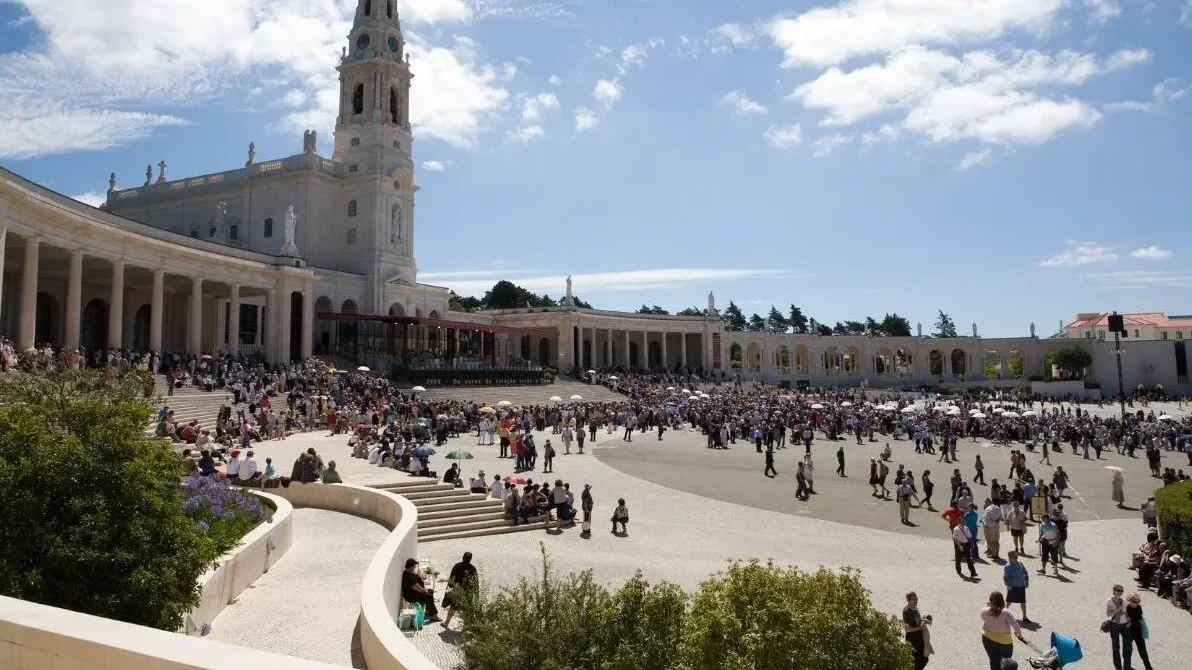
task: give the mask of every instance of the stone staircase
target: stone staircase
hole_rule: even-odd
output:
[[[175,390],[174,396],[167,396],[167,387],[164,375],[155,375],[156,394],[159,401],[156,406],[167,405],[173,410],[178,421],[183,423],[197,419],[200,425],[207,428],[213,428],[220,408],[226,402],[231,405],[232,395],[229,391],[208,392],[192,387],[185,387]],[[156,421],[156,412],[146,429],[146,434],[155,437]]]
[[[502,502],[492,499],[485,495],[471,493],[468,489],[458,488],[426,478],[412,478],[401,483],[382,485],[376,487],[409,499],[419,511],[417,529],[419,542],[483,536],[549,528],[552,524],[543,517],[516,526],[504,518]]]

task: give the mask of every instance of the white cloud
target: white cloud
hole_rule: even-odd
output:
[[[182,122],[171,114],[138,112],[148,106],[177,106],[209,101],[227,93],[260,90],[261,94],[291,105],[302,92],[307,107],[290,112],[278,126],[288,131],[310,128],[331,132],[339,102],[336,67],[356,5],[342,0],[209,0],[200,4],[186,0],[104,0],[21,0],[42,35],[30,52],[0,54],[0,125],[6,129],[5,156],[23,156],[116,146],[146,136],[158,127]],[[460,146],[471,146],[487,127],[487,117],[499,111],[509,94],[499,86],[498,70],[483,61],[475,44],[461,39],[449,46],[438,46],[407,33],[409,50],[418,79],[418,102],[411,111],[421,137],[436,137]],[[471,14],[463,0],[410,0],[401,4],[402,17],[414,25],[467,21]],[[30,120],[44,120],[55,131],[35,138]]]
[[[524,144],[528,143],[534,139],[543,137],[545,133],[542,127],[538,125],[533,125],[519,128],[510,132],[508,136],[510,141],[515,143]]]
[[[830,155],[837,149],[851,143],[854,138],[850,135],[837,133],[820,137],[812,144],[812,152],[814,157],[826,157]]]
[[[596,113],[589,109],[581,106],[576,109],[574,114],[575,118],[575,129],[578,131],[584,131],[592,129],[599,125],[600,118]]]
[[[102,204],[106,203],[107,198],[106,194],[98,191],[88,191],[88,192],[76,195],[68,196],[75,200],[94,207],[98,207]]]
[[[551,86],[559,86],[563,83],[563,79],[556,75],[551,75],[548,81]]]
[[[721,24],[709,32],[707,41],[711,44],[711,53],[723,53],[730,52],[736,49],[744,49],[754,47],[758,39],[758,32],[754,29],[734,22]]]
[[[764,139],[775,148],[784,150],[802,143],[802,134],[800,126],[797,124],[784,126],[770,126],[763,134]]]
[[[803,278],[807,275],[784,270],[707,268],[664,268],[658,269],[580,274],[572,275],[573,290],[586,296],[596,293],[669,290],[695,284],[761,279]],[[490,290],[496,278],[504,278],[537,293],[562,294],[567,281],[567,275],[513,273],[494,271],[453,271],[438,273],[419,273],[419,279],[447,287],[461,295],[476,295]]]
[[[449,160],[429,160],[422,163],[422,168],[428,171],[435,172],[443,172],[454,163]]]
[[[1156,288],[1192,288],[1192,274],[1172,271],[1127,270],[1111,272],[1085,274],[1084,277],[1104,285],[1107,288],[1135,289]]]
[[[904,123],[905,127],[923,134],[933,141],[946,142],[964,139],[975,139],[992,144],[1037,144],[1047,141],[1060,132],[1071,127],[1090,127],[1100,120],[1101,114],[1082,101],[1070,98],[1054,100],[1018,91],[996,93],[973,86],[940,89],[910,112]]]
[[[299,107],[306,103],[307,97],[306,93],[303,90],[293,89],[284,94],[280,102],[287,107]]]
[[[849,0],[833,7],[817,7],[797,15],[776,18],[768,26],[768,34],[774,45],[785,51],[784,68],[808,64],[826,66],[838,64],[857,56],[892,52],[911,44],[953,44],[994,39],[1010,31],[1022,30],[1038,33],[1048,28],[1067,0],[969,0],[965,2],[945,0]]]
[[[1097,263],[1109,262],[1117,259],[1117,254],[1105,246],[1090,242],[1068,241],[1064,250],[1041,262],[1040,265],[1046,267],[1074,267]]]
[[[559,109],[559,102],[557,96],[552,93],[541,93],[534,96],[527,96],[522,99],[522,119],[529,121],[536,121],[542,118],[545,112],[556,111]]]
[[[1103,106],[1103,110],[1110,113],[1123,112],[1148,112],[1156,110],[1156,105],[1152,102],[1148,102],[1132,100],[1108,103]]]
[[[1188,95],[1192,87],[1181,86],[1180,81],[1175,78],[1169,78],[1158,83],[1152,89],[1152,99],[1148,101],[1130,100],[1107,103],[1103,107],[1106,112],[1153,112],[1158,110],[1167,103],[1177,101]]]
[[[959,171],[964,171],[979,166],[983,165],[988,163],[992,156],[992,150],[988,148],[980,151],[970,152],[964,155],[955,168]]]
[[[592,94],[595,99],[600,102],[607,108],[611,107],[622,97],[624,89],[620,83],[618,77],[611,80],[605,79],[599,79],[594,88]]]
[[[1184,4],[1182,5],[1178,21],[1181,25],[1188,26],[1192,26],[1192,0],[1185,0]]]
[[[861,137],[862,146],[868,147],[879,144],[892,142],[897,140],[900,137],[901,133],[897,128],[889,124],[883,124],[877,131],[864,133]]]
[[[1085,6],[1089,8],[1090,12],[1090,19],[1096,23],[1103,24],[1116,17],[1121,14],[1121,10],[1117,0],[1083,0]]]
[[[1137,49],[1123,49],[1114,53],[1107,59],[1106,64],[1107,69],[1112,70],[1126,69],[1135,65],[1149,61],[1152,55],[1148,49],[1142,48]]]
[[[743,91],[739,90],[735,90],[728,93],[721,97],[719,101],[721,105],[729,107],[738,115],[762,114],[767,111],[765,106],[753,100]]]
[[[1151,246],[1135,249],[1128,254],[1133,258],[1148,260],[1161,260],[1169,258],[1173,255],[1172,251],[1152,245]]]

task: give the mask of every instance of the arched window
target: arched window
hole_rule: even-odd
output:
[[[393,0],[388,0],[387,5],[387,17],[392,18],[393,16],[394,4]]]
[[[364,7],[364,12],[365,16],[370,16],[371,14],[372,0],[366,0]]]
[[[351,199],[348,204],[348,217],[356,217],[358,212],[358,208],[357,201]]]
[[[363,113],[364,109],[364,87],[362,83],[356,85],[353,93],[352,100],[353,113],[358,115]]]
[[[400,124],[400,109],[398,103],[397,87],[391,87],[389,104],[391,117],[393,124]]]

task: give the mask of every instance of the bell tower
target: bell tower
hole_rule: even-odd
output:
[[[409,94],[412,79],[397,11],[397,0],[358,0],[354,22],[338,70],[340,74],[340,101],[335,133],[334,161],[345,163],[349,176],[381,173],[387,175],[400,168],[412,168],[411,147],[412,136],[409,121]]]

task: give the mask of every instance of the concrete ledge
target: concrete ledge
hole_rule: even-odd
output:
[[[233,668],[265,668],[283,670],[334,670],[335,666],[187,636],[11,598],[0,596],[0,668],[7,670],[221,670]]]
[[[202,592],[200,605],[185,616],[183,632],[189,635],[199,635],[203,624],[212,622],[225,607],[283,556],[291,548],[293,541],[293,506],[284,498],[268,493],[245,489],[245,492],[266,499],[276,507],[271,523],[263,522],[243,537],[242,544],[218,559],[217,566],[212,568],[199,579]]]
[[[383,490],[347,484],[292,484],[287,488],[274,489],[273,493],[287,499],[295,506],[323,509],[350,514],[373,520],[393,529],[370,563],[361,583],[360,638],[363,655],[369,670],[440,670],[396,626],[400,594],[401,576],[406,558],[415,557],[417,552],[417,511],[413,504],[405,498]]]

